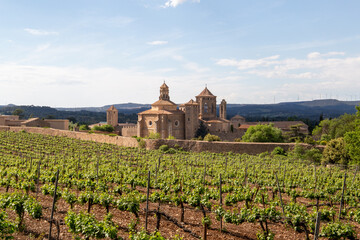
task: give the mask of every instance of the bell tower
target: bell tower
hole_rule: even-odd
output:
[[[219,115],[220,118],[225,119],[226,119],[227,113],[226,108],[226,104],[227,104],[225,100],[226,99],[223,99],[220,104]]]
[[[169,87],[165,84],[165,80],[164,82],[160,87],[160,93],[159,100],[164,100],[168,101],[170,100],[169,91]]]
[[[205,88],[200,94],[196,96],[196,101],[199,105],[199,116],[200,118],[205,120],[212,119],[216,118],[216,96],[214,96],[205,86]]]

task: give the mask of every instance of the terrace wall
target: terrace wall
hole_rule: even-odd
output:
[[[113,144],[126,147],[137,147],[138,143],[135,138],[131,138],[119,136],[111,136],[100,134],[91,134],[82,132],[63,130],[54,129],[48,128],[26,127],[4,127],[0,126],[0,131],[8,131],[19,132],[23,130],[29,133],[34,133],[55,136],[63,136],[81,140],[95,141],[96,142]]]
[[[170,147],[175,147],[175,145],[182,147],[185,151],[200,152],[207,151],[217,153],[226,152],[241,153],[245,153],[253,155],[265,152],[271,152],[275,147],[279,146],[286,150],[293,148],[296,144],[292,143],[255,143],[233,142],[212,142],[188,140],[177,140],[155,139],[157,140],[149,139],[143,139],[146,143],[146,149],[150,150],[157,149],[162,145],[167,145]],[[109,136],[101,134],[88,134],[90,133],[54,129],[30,127],[16,127],[0,126],[0,131],[8,131],[19,132],[23,130],[30,133],[35,133],[56,136],[63,136],[83,140],[96,141],[96,142],[113,144],[126,147],[138,147],[138,143],[135,138],[118,136]],[[325,146],[316,146],[316,148],[322,150]],[[303,144],[304,147],[311,148],[311,145]]]

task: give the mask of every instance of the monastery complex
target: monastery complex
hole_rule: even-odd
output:
[[[227,121],[227,102],[223,99],[219,106],[219,115],[217,115],[217,103],[216,96],[212,94],[207,87],[198,95],[193,99],[184,104],[178,105],[170,100],[169,88],[164,82],[160,87],[160,95],[158,100],[151,105],[151,109],[138,113],[138,120],[137,124],[118,124],[118,110],[112,105],[107,111],[107,124],[114,126],[115,130],[119,132],[121,136],[133,136],[146,137],[153,133],[158,133],[162,139],[172,137],[179,139],[192,139],[198,136],[196,134],[200,127],[205,127],[210,134],[217,135],[223,140],[233,141],[236,138],[241,138],[248,128],[253,125],[262,124],[259,122],[246,122],[244,117],[237,115]],[[284,131],[290,130],[290,125],[302,124],[301,131],[307,134],[307,125],[302,122],[273,122],[275,126]]]

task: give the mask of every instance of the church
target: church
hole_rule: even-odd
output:
[[[217,116],[216,97],[209,91],[207,87],[197,96],[195,101],[192,99],[188,102],[179,106],[170,100],[169,88],[164,82],[160,87],[160,94],[159,99],[151,105],[151,109],[138,113],[137,136],[142,137],[149,136],[150,133],[159,133],[161,138],[167,138],[171,136],[177,139],[191,139],[195,137],[201,122],[205,125],[211,134],[222,133],[226,133],[230,132],[230,121],[226,119],[226,101],[222,99],[219,109],[219,116]]]

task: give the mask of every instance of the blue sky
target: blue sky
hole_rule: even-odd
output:
[[[360,99],[360,1],[354,0],[341,1],[323,0],[312,1],[304,0],[279,1],[210,0],[66,0],[59,1],[39,0],[0,0],[0,105],[9,104],[43,105],[57,107],[99,106],[123,102],[151,103],[157,100],[160,86],[165,80],[170,88],[171,100],[177,103],[186,102],[202,91],[206,84],[220,102],[223,97],[230,103],[265,103],[332,98],[343,100]]]

